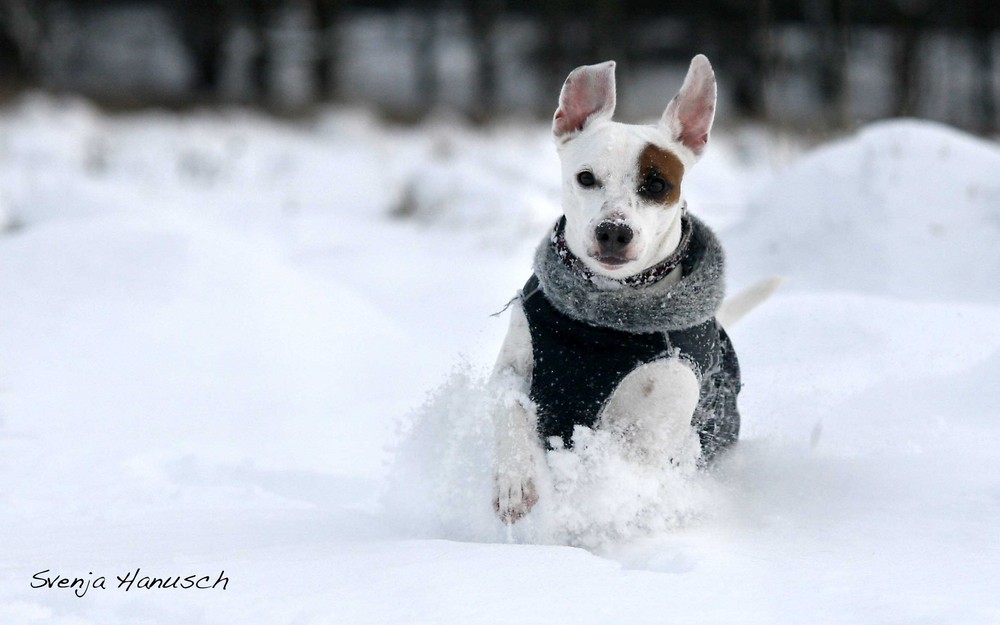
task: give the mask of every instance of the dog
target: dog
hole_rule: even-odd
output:
[[[614,61],[573,69],[562,87],[552,129],[561,163],[563,216],[537,249],[533,274],[511,305],[510,325],[489,382],[497,400],[495,415],[496,453],[493,505],[497,515],[508,526],[526,515],[539,500],[538,479],[547,449],[572,448],[576,427],[602,428],[614,433],[634,460],[700,467],[736,441],[740,427],[736,400],[741,386],[738,359],[724,327],[768,296],[778,286],[774,280],[755,286],[723,307],[723,253],[712,231],[689,212],[683,194],[684,177],[705,152],[715,115],[717,92],[715,75],[707,58],[700,54],[693,59],[679,93],[669,102],[657,125],[631,125],[612,121],[616,100]]]

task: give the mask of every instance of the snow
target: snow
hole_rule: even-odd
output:
[[[855,137],[831,143],[810,154],[750,200],[747,228],[734,242],[732,253],[758,259],[753,268],[781,273],[808,288],[819,286],[926,299],[948,298],[996,302],[1000,277],[1000,249],[994,243],[1000,235],[1000,182],[994,173],[1000,170],[1000,151],[994,143],[980,140],[944,126],[916,120],[896,120],[869,125]]]
[[[534,514],[508,531],[493,518],[489,500],[492,426],[484,380],[506,328],[506,317],[491,318],[527,278],[534,246],[558,212],[558,165],[544,126],[512,123],[475,131],[444,117],[415,128],[390,127],[357,110],[329,110],[306,122],[279,122],[240,110],[107,116],[80,101],[34,96],[0,114],[0,370],[0,622],[65,624],[186,623],[773,623],[996,623],[1000,612],[993,576],[1000,563],[995,521],[1000,515],[998,388],[1000,335],[998,146],[916,119],[881,123],[801,154],[801,142],[752,127],[719,132],[685,185],[692,209],[718,229],[729,254],[733,290],[775,273],[789,276],[786,287],[732,330],[744,373],[742,442],[712,472],[690,477],[635,471],[596,438],[586,451],[552,455],[553,488]],[[119,590],[115,578],[137,568],[150,575],[228,575],[227,590]],[[34,574],[110,580],[79,599],[68,589],[31,587]]]

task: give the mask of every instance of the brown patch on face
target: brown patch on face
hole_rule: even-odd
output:
[[[649,201],[667,205],[674,204],[679,200],[684,169],[682,162],[674,153],[653,144],[647,144],[641,153],[638,161],[639,171],[638,179],[640,187],[639,192],[641,196]],[[656,193],[656,180],[661,180],[666,184],[662,192]]]

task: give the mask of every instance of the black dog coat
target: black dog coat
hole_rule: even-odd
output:
[[[638,366],[665,358],[680,358],[690,365],[700,381],[699,400],[691,422],[699,434],[704,462],[738,439],[739,417],[736,401],[740,386],[739,364],[730,339],[713,315],[721,300],[722,252],[709,229],[693,218],[684,217],[691,232],[690,242],[678,260],[684,274],[679,283],[668,287],[654,282],[633,287],[593,277],[561,243],[564,220],[560,220],[551,238],[542,245],[536,258],[536,272],[523,287],[521,301],[530,329],[534,362],[530,395],[537,408],[539,434],[545,439],[557,435],[570,447],[574,425],[594,427],[604,406],[623,379]],[[608,315],[608,308],[586,310],[581,303],[611,295],[623,308],[613,315],[613,323],[602,323],[601,315]],[[664,310],[675,312],[667,322],[660,317]],[[569,300],[572,304],[561,310],[559,304]],[[694,297],[708,298],[702,302],[687,301]]]

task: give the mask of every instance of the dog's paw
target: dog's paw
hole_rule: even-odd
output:
[[[498,517],[507,525],[511,525],[526,515],[538,501],[538,494],[533,480],[529,477],[518,478],[511,476],[497,476],[494,485],[494,509]]]

